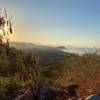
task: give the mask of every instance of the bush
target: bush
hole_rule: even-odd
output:
[[[9,60],[1,60],[0,58],[0,75],[3,76],[8,76],[11,71],[11,65]]]
[[[9,79],[5,86],[6,92],[5,93],[7,98],[11,99],[12,98],[16,96],[17,96],[18,93],[21,88],[22,90],[22,85],[21,81],[17,80],[19,79],[12,78],[10,79]]]
[[[4,100],[5,98],[5,90],[2,86],[0,89],[0,100]]]

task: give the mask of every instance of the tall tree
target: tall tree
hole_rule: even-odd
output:
[[[0,9],[0,45],[3,45],[1,44],[6,43],[9,47],[9,35],[13,33],[12,28],[11,16],[10,18],[8,15],[6,9],[4,10]]]

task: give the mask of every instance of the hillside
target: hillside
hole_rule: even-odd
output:
[[[51,46],[37,45],[30,43],[26,43],[22,42],[24,43],[17,42],[13,42],[15,43],[10,43],[11,46],[23,51],[25,52],[29,51],[27,52],[31,52],[38,56],[39,56],[40,61],[39,59],[39,61],[40,65],[45,66],[51,66],[56,62],[60,60],[62,60],[66,58],[64,57],[71,55],[70,53],[67,53],[61,50],[65,48],[64,46],[54,47]]]
[[[82,55],[72,54],[66,53],[54,47],[50,47],[43,49],[44,48],[40,49],[39,48],[35,50],[33,48],[31,49],[17,49],[13,47],[9,47],[8,45],[4,44],[0,46],[0,95],[0,99],[3,100],[34,100],[40,100],[43,91],[45,91],[45,96],[47,99],[45,100],[67,100],[62,98],[66,97],[68,97],[67,90],[68,92],[67,87],[71,85],[75,85],[75,86],[79,85],[80,90],[78,90],[78,93],[82,93],[77,96],[83,98],[86,97],[89,93],[89,91],[93,91],[95,90],[98,94],[100,90],[100,55],[99,55],[95,53],[90,53]],[[63,99],[57,99],[58,97]],[[20,98],[22,99],[17,99]]]

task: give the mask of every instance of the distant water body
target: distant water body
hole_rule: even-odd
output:
[[[73,47],[69,47],[65,49],[62,50],[65,52],[73,53],[77,54],[81,54],[81,55],[85,53],[92,53],[96,52],[100,54],[100,48],[83,48]]]

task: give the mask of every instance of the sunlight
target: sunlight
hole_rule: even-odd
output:
[[[0,35],[3,35],[3,32],[0,28]]]

